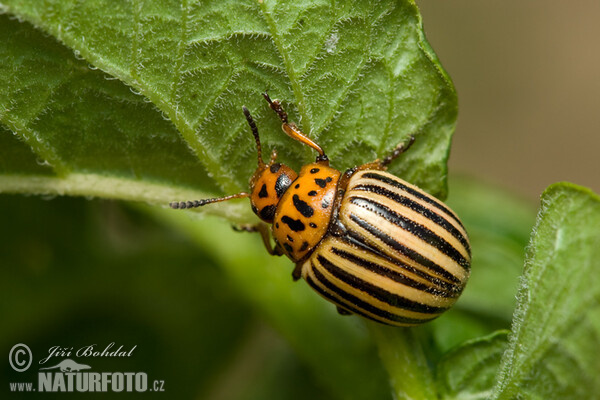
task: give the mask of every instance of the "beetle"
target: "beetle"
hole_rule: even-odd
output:
[[[253,212],[264,222],[255,225],[243,226],[242,230],[259,232],[268,252],[273,255],[285,255],[296,264],[292,274],[294,281],[302,278],[320,295],[335,304],[340,315],[356,314],[384,324],[399,326],[413,326],[432,320],[451,307],[463,291],[470,273],[471,250],[466,230],[456,214],[444,203],[415,186],[387,172],[388,165],[413,144],[414,137],[396,147],[387,157],[346,170],[343,174],[330,166],[329,160],[322,148],[303,133],[288,117],[281,104],[264,93],[264,98],[282,122],[282,129],[288,136],[317,151],[316,161],[303,166],[297,174],[292,168],[276,161],[277,154],[274,150],[268,163],[263,160],[258,129],[248,109],[242,108],[256,142],[258,166],[249,181],[250,191],[218,198],[170,203],[173,209],[186,209],[238,198],[249,198]]]

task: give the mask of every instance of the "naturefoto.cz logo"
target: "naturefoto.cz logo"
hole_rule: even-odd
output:
[[[47,355],[34,364],[34,357],[30,348],[22,343],[13,346],[9,354],[9,363],[13,370],[20,373],[37,369],[37,384],[33,381],[10,382],[9,387],[11,392],[131,392],[164,391],[164,380],[153,380],[150,384],[146,372],[95,372],[92,367],[94,358],[109,357],[131,357],[137,346],[126,348],[122,345],[118,347],[113,342],[100,349],[96,344],[85,346],[79,348],[54,346],[49,349]],[[85,363],[76,361],[72,358],[85,359]]]

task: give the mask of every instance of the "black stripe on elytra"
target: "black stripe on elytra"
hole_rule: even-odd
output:
[[[288,225],[291,230],[295,232],[304,231],[305,229],[305,225],[299,220],[295,220],[286,215],[284,215],[281,219],[282,222]]]
[[[333,302],[342,306],[355,313],[370,319],[375,319],[366,313],[375,315],[385,320],[398,323],[409,324],[419,324],[433,319],[436,317],[424,319],[412,318],[400,316],[381,309],[351,294],[344,291],[326,279],[324,275],[319,272],[313,264],[312,269],[317,281],[321,283],[327,290],[322,288],[314,282],[309,275],[307,281],[310,286],[326,298]],[[343,299],[341,302],[339,298]],[[334,296],[335,293],[338,297]]]
[[[275,185],[275,190],[278,198],[282,198],[281,197],[289,187],[292,183],[292,181],[289,176],[284,173],[282,173],[277,179]]]
[[[397,259],[391,257],[383,253],[383,252],[364,241],[364,236],[356,232],[349,230],[346,235],[342,239],[349,245],[358,247],[392,263],[398,267],[410,272],[424,279],[438,287],[440,291],[444,291],[456,293],[458,288],[456,284],[449,283],[441,279],[434,275],[430,274],[423,270],[416,268]],[[458,279],[451,277],[450,279],[457,283],[461,283]]]
[[[425,257],[419,253],[403,245],[368,222],[353,214],[350,214],[350,219],[371,234],[393,249],[404,255],[422,266],[452,282],[460,283],[460,280],[452,274],[431,260]]]
[[[365,191],[374,193],[390,199],[418,213],[446,230],[462,244],[470,255],[470,247],[468,242],[461,232],[452,225],[447,219],[405,196],[400,195],[383,187],[375,185],[357,185],[351,190]]]
[[[314,209],[307,203],[300,199],[298,195],[294,193],[293,198],[293,202],[294,206],[304,217],[308,218],[312,217],[314,213]]]
[[[268,193],[267,191],[266,184],[263,184],[258,194],[259,199],[260,198],[264,198],[268,197]]]
[[[375,262],[370,261],[339,248],[332,247],[331,252],[347,261],[367,270],[388,278],[394,281],[418,290],[438,296],[449,298],[457,297],[459,293],[455,291],[444,291],[417,281],[403,274],[388,268]]]
[[[272,221],[274,217],[276,210],[276,206],[274,205],[270,205],[263,207],[260,211],[259,216],[264,220],[268,221]]]
[[[342,269],[321,255],[317,255],[317,260],[332,276],[354,288],[367,294],[393,307],[396,307],[419,313],[438,314],[448,309],[448,307],[438,307],[426,305],[388,291],[378,286],[372,284]]]
[[[443,204],[439,201],[431,196],[423,193],[405,185],[397,180],[392,179],[388,177],[375,172],[367,172],[362,175],[363,177],[380,181],[403,190],[420,199],[432,205],[441,210],[447,214],[454,217],[454,213],[450,210]],[[459,223],[459,225],[464,228],[461,221],[457,218],[454,219]]]
[[[397,259],[392,258],[365,242],[363,236],[356,232],[348,231],[346,235],[341,238],[347,244],[351,246],[358,247],[383,259],[388,261],[396,266],[412,273],[426,280],[439,288],[439,292],[446,292],[453,293],[456,298],[460,293],[462,288],[455,284],[449,283],[420,269],[416,268]],[[456,279],[453,279],[457,283],[461,282]]]
[[[348,201],[357,206],[365,209],[382,217],[387,221],[407,231],[421,239],[449,257],[458,264],[465,269],[469,269],[469,261],[453,246],[444,239],[426,227],[392,210],[388,207],[374,200],[366,198],[351,196]]]
[[[365,313],[360,309],[349,303],[347,304],[334,296],[329,292],[317,285],[311,276],[307,276],[305,279],[309,286],[318,293],[325,298],[335,304],[339,306],[340,304],[346,309],[350,311],[355,314],[360,315],[366,318],[373,320],[373,318]],[[422,322],[420,320],[414,323],[417,324]],[[379,320],[376,320],[378,322],[385,323]]]

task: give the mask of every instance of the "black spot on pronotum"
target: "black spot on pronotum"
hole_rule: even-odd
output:
[[[320,187],[324,189],[327,183],[325,179],[315,178],[315,183]]]
[[[259,198],[264,198],[268,197],[268,193],[267,191],[266,184],[263,184],[258,194]]]
[[[312,217],[314,213],[314,209],[312,207],[302,200],[301,200],[297,194],[293,194],[293,203],[295,207],[304,217],[308,218]]]
[[[296,184],[295,187],[297,190],[300,186],[300,184]]]
[[[324,209],[329,207],[330,203],[329,199],[325,198],[324,200],[323,198],[322,204],[322,208]]]
[[[261,209],[259,214],[260,218],[266,221],[272,221],[274,217],[276,209],[276,205],[270,205],[266,206]]]
[[[317,228],[317,225],[315,223],[311,222],[310,221],[309,226],[312,228]]]
[[[280,198],[283,194],[288,189],[292,182],[292,181],[289,176],[285,175],[287,174],[282,173],[277,179],[276,183],[275,184],[275,190],[278,198]]]
[[[271,173],[275,173],[278,172],[281,166],[281,164],[279,163],[273,163],[275,164],[271,164],[269,169]]]
[[[291,236],[287,235],[287,240],[291,242],[294,242],[294,240]]]
[[[289,226],[289,227],[292,231],[297,232],[305,230],[305,225],[299,220],[295,220],[286,215],[282,217],[281,221]]]
[[[313,190],[309,192],[308,191],[308,196],[316,196],[317,194],[317,192]]]
[[[312,168],[310,171],[311,174],[314,174],[320,171],[320,169],[318,168]]]
[[[276,228],[278,229],[280,226],[278,222],[276,223],[275,224]]]
[[[284,243],[283,246],[286,250],[288,253],[292,253],[293,252],[293,248],[287,243]]]
[[[300,252],[304,251],[308,248],[309,244],[307,241],[304,241],[301,246],[299,250]]]

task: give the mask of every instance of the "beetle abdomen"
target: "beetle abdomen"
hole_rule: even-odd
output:
[[[377,170],[363,170],[353,175],[349,182],[339,210],[338,220],[346,230],[339,236],[330,235],[322,241],[303,268],[303,277],[319,293],[342,308],[380,322],[395,325],[416,325],[433,319],[452,306],[462,291],[469,276],[470,258],[470,248],[466,232],[455,214],[437,199],[391,174]]]

